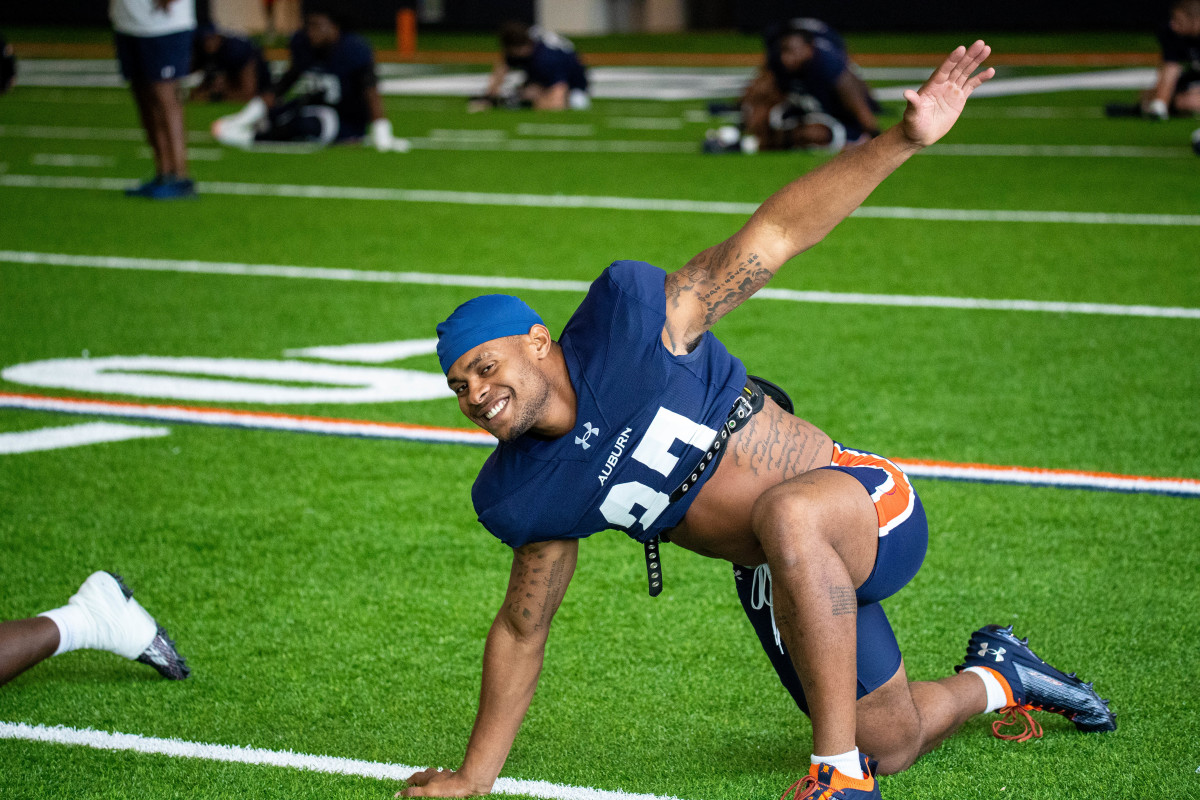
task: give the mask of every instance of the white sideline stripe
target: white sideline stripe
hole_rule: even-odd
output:
[[[1156,74],[1155,68],[1133,68],[1019,78],[993,79],[977,88],[972,95],[976,98],[994,97],[1081,90],[1145,89],[1153,86]],[[873,89],[873,93],[879,101],[902,101],[904,91],[908,89],[916,90],[918,85],[905,86],[892,86]]]
[[[338,199],[564,209],[593,209],[723,214],[749,216],[758,208],[759,203],[581,195],[552,195],[470,192],[443,190],[412,190],[400,188],[247,183],[211,181],[197,183],[200,193],[264,197],[284,197],[314,199]],[[930,221],[957,221],[1138,225],[1200,227],[1200,215],[962,209],[862,206],[850,216],[858,218],[907,219]],[[76,176],[46,176],[0,174],[0,186],[27,188],[121,190],[138,182],[137,178],[103,178]]]
[[[326,280],[354,282],[409,284],[512,290],[586,292],[590,285],[587,281],[440,274],[436,273],[371,271],[354,269],[104,256],[91,256],[0,250],[0,262],[23,264],[90,268]],[[753,298],[810,303],[1015,311],[1188,319],[1200,319],[1200,309],[1192,308],[1026,300],[1003,300],[931,296],[803,291],[767,287],[756,293]]]
[[[0,393],[0,407],[74,414],[146,419],[217,426],[366,438],[417,441],[428,443],[464,444],[493,447],[497,440],[482,430],[416,426],[407,424],[314,418],[271,413],[107,402],[95,400]],[[1080,488],[1106,491],[1200,497],[1200,480],[1120,475],[1093,472],[893,459],[906,472],[915,477],[1062,488]]]
[[[153,438],[166,436],[170,433],[169,429],[160,427],[152,428],[111,423],[86,423],[72,426],[46,428],[27,431],[0,433],[0,455],[8,455],[61,449],[143,438]]]
[[[231,763],[283,767],[332,774],[400,781],[424,768],[395,764],[230,745],[212,744],[63,726],[32,725],[25,723],[0,722],[0,739],[8,739],[88,747],[101,750],[122,751]],[[498,778],[493,788],[493,794],[523,795],[553,800],[679,800],[674,797],[562,785],[544,781]]]
[[[936,465],[892,459],[910,477],[977,482],[1095,490],[1131,493],[1148,493],[1179,496],[1200,497],[1200,481],[1195,480],[1109,475],[1097,473],[1031,469],[982,465]]]
[[[0,408],[16,408],[24,410],[148,420],[256,430],[280,431],[338,436],[494,447],[496,439],[482,430],[425,427],[416,425],[308,417],[259,412],[177,406],[162,406],[0,393]]]
[[[1007,106],[993,107],[985,105],[967,106],[963,113],[963,118],[1039,119],[1096,119],[1104,117],[1103,109],[1096,107],[1022,106]]]

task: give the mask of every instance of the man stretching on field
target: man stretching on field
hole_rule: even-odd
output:
[[[479,710],[461,767],[453,771],[426,770],[410,777],[406,796],[463,796],[490,792],[534,694],[550,624],[575,568],[579,538],[613,527],[646,544],[651,594],[662,586],[658,540],[733,562],[740,597],[780,677],[812,722],[812,769],[792,787],[798,797],[879,798],[876,772],[902,771],[975,714],[1002,709],[1026,715],[1031,707],[1062,713],[1084,730],[1112,730],[1114,717],[1091,687],[1045,664],[1009,629],[987,626],[972,635],[963,671],[934,682],[910,682],[880,602],[910,581],[924,558],[928,531],[920,501],[904,473],[885,458],[838,444],[822,431],[787,412],[787,397],[768,383],[748,378],[744,367],[709,331],[716,322],[762,287],[789,259],[817,243],[899,165],[950,130],[972,91],[994,74],[991,68],[972,76],[991,50],[981,41],[954,51],[919,91],[909,91],[902,124],[789,184],[766,201],[740,231],[670,274],[642,262],[617,261],[598,278],[556,342],[536,314],[517,298],[494,294],[466,302],[439,326],[438,357],[465,416],[501,441],[474,483],[473,502],[483,526],[514,549],[507,595],[486,640]]]

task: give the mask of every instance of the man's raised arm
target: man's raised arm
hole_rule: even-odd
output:
[[[534,694],[543,661],[544,651],[551,621],[561,602],[576,565],[578,540],[571,539],[529,544],[515,549],[509,583],[504,602],[489,632],[485,648],[479,708],[461,768],[455,771],[430,768],[408,777],[408,788],[397,793],[396,797],[462,797],[489,793],[505,761]]]
[[[887,176],[914,154],[939,139],[955,124],[970,93],[995,73],[991,68],[973,75],[992,50],[980,40],[969,48],[957,47],[918,91],[905,91],[907,105],[902,122],[864,145],[844,151],[831,161],[789,183],[765,201],[738,233],[721,243],[702,252],[666,279],[667,319],[663,334],[663,343],[677,355],[690,351],[704,332],[764,285],[786,261],[821,241],[840,222],[851,214]]]

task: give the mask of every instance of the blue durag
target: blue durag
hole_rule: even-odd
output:
[[[438,338],[437,353],[442,370],[447,373],[453,364],[464,354],[482,343],[495,339],[514,335],[527,334],[533,325],[544,324],[538,314],[519,298],[510,295],[492,294],[474,298],[462,304],[443,322],[436,327]]]

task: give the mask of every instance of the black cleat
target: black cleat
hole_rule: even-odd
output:
[[[1116,118],[1143,117],[1143,112],[1140,104],[1110,103],[1105,106],[1105,116],[1111,118]]]
[[[1073,722],[1081,732],[1111,731],[1116,729],[1115,714],[1108,707],[1109,702],[1098,695],[1090,682],[1083,682],[1073,673],[1067,674],[1046,663],[1028,647],[1027,640],[1014,637],[1012,626],[987,625],[971,635],[964,664],[956,666],[956,673],[967,667],[983,667],[995,674],[1000,680],[1011,704],[1001,710],[1008,713],[1009,721],[993,724],[993,731],[999,738],[1018,739],[1036,738],[1041,735],[1040,727],[1027,715],[1030,709],[1060,714]],[[998,728],[1015,722],[1018,715],[1026,717],[1027,731],[1014,737],[1000,734]]]
[[[133,597],[133,592],[124,582],[123,578],[119,575],[109,572],[108,574],[116,583],[125,600],[134,608],[152,622],[156,630],[152,640],[134,660],[152,667],[169,680],[185,680],[190,674],[190,669],[187,665],[186,660],[178,651],[175,644],[161,624],[149,616]]]

